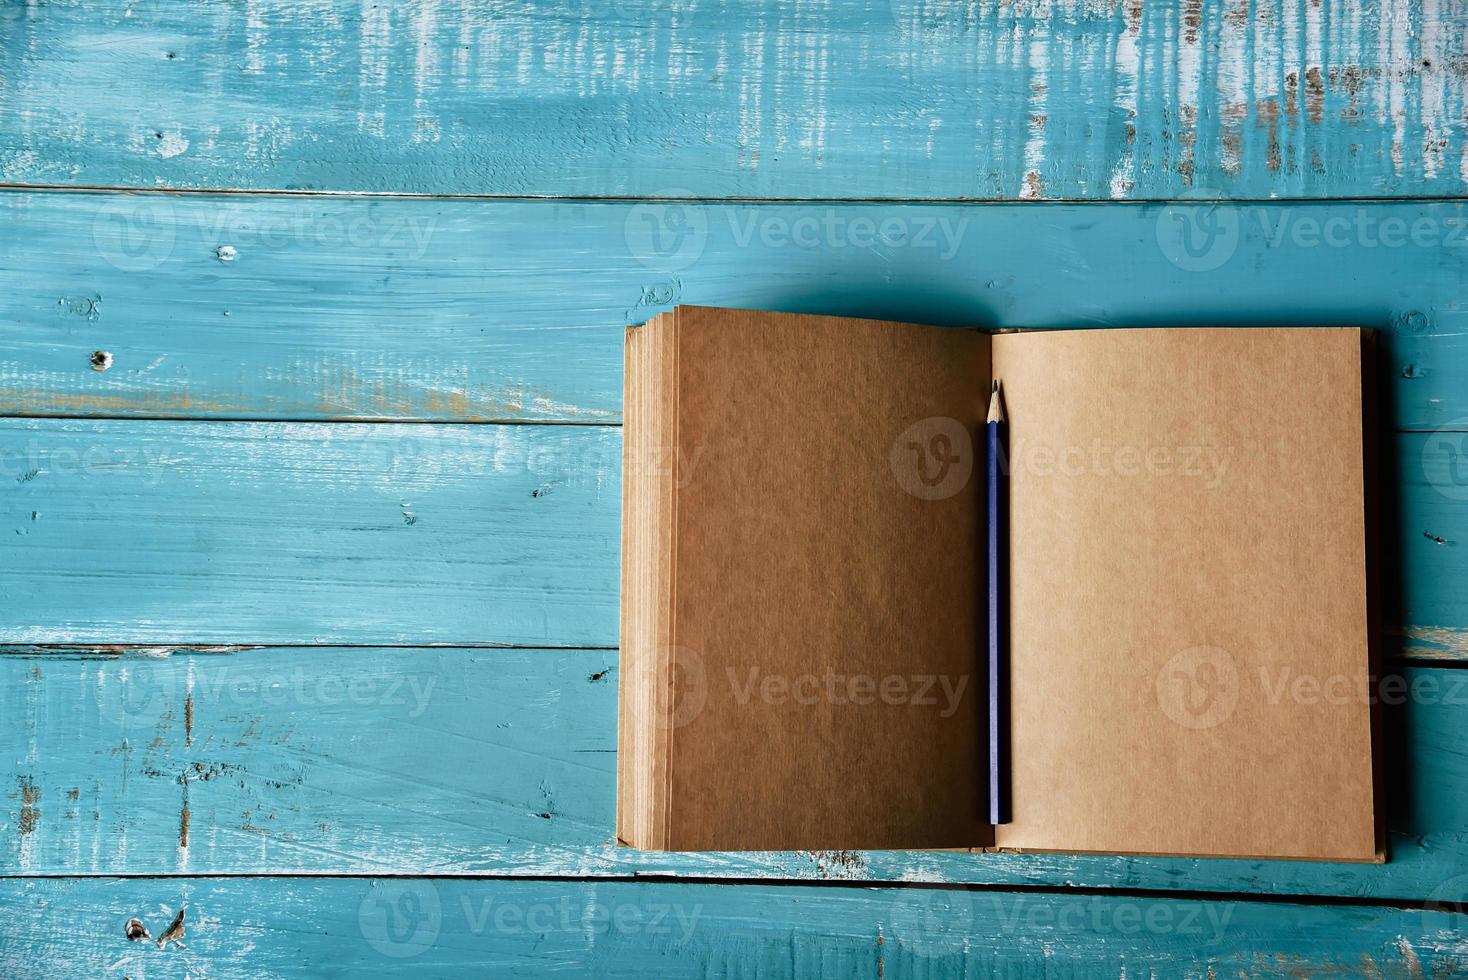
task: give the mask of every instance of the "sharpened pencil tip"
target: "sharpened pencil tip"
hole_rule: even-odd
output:
[[[1006,421],[1002,401],[1001,383],[996,380],[992,382],[991,397],[988,409],[986,423]]]

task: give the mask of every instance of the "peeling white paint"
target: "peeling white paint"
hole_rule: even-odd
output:
[[[158,141],[157,150],[159,156],[165,159],[169,159],[180,155],[189,149],[190,141],[177,132],[165,132]]]

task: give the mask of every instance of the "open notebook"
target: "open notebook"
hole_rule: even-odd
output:
[[[806,315],[682,307],[627,332],[618,837],[632,847],[684,850],[990,847],[1088,852],[1379,860],[1382,848],[1373,790],[1372,663],[1368,652],[1364,334],[1350,329],[1179,329],[1046,331],[1002,334]],[[993,378],[1002,381],[1009,426],[1009,684],[1012,823],[983,823],[985,673],[979,668],[985,630],[982,425]]]

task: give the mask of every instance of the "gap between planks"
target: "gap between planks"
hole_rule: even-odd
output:
[[[524,426],[622,429],[625,425],[619,420],[530,419],[514,417],[466,417],[442,418],[347,415],[319,417],[257,415],[245,416],[216,415],[192,416],[161,414],[70,412],[0,412],[0,420],[79,421],[100,421],[231,424],[359,425],[364,424],[442,426]],[[1419,426],[1393,427],[1390,433],[1408,435],[1429,435],[1448,432],[1468,432],[1468,421],[1429,429]]]
[[[724,877],[701,875],[637,874],[596,876],[487,873],[420,874],[361,872],[327,873],[275,872],[172,873],[82,873],[0,873],[2,881],[126,880],[131,881],[282,880],[362,880],[560,883],[570,881],[657,885],[713,885],[733,887],[807,887],[875,891],[951,891],[1068,896],[1088,896],[1129,899],[1286,904],[1333,907],[1388,908],[1409,911],[1437,911],[1468,915],[1468,901],[1451,902],[1434,899],[1400,899],[1300,893],[1281,894],[1231,891],[1183,890],[1088,886],[884,881],[833,878],[819,879]]]
[[[515,417],[485,417],[443,418],[341,415],[328,417],[274,416],[265,415],[237,416],[222,415],[188,416],[161,414],[135,414],[56,412],[28,412],[10,413],[0,412],[0,420],[93,421],[162,422],[213,423],[333,425],[385,424],[399,425],[510,426],[560,426],[594,428],[622,428],[622,422],[609,420],[530,419]],[[1446,429],[1432,431],[1452,431]]]
[[[615,646],[525,644],[405,643],[268,643],[203,644],[135,643],[103,644],[67,643],[0,643],[0,657],[53,657],[85,659],[114,659],[130,655],[145,658],[161,658],[176,655],[229,655],[261,650],[279,651],[328,649],[461,651],[467,653],[490,651],[600,652],[617,653],[620,648]],[[1460,655],[1413,653],[1410,649],[1391,651],[1385,655],[1386,666],[1455,670],[1468,669],[1468,649]],[[1460,647],[1468,648],[1468,632],[1443,628],[1389,627],[1385,634],[1405,640],[1426,635],[1452,634],[1449,646],[1456,654]]]
[[[63,194],[119,194],[151,196],[329,198],[517,203],[548,202],[625,204],[660,203],[839,205],[1023,205],[1027,207],[1059,206],[1143,206],[1178,203],[1196,204],[1210,200],[1191,197],[1134,197],[1111,199],[1056,197],[1039,198],[1003,197],[838,197],[607,195],[468,194],[377,191],[223,188],[141,187],[121,185],[61,185],[0,182],[0,192]],[[1462,204],[1468,199],[1461,195],[1350,195],[1321,197],[1218,197],[1220,203],[1262,206],[1352,204]]]
[[[100,657],[119,656],[131,653],[158,656],[199,653],[208,654],[229,654],[263,649],[276,650],[349,649],[380,650],[412,650],[429,649],[443,651],[461,650],[467,652],[494,650],[512,651],[525,650],[556,652],[617,652],[618,646],[488,643],[481,644],[420,642],[414,643],[354,643],[350,642],[294,643],[264,643],[207,644],[133,643],[106,644],[66,643],[0,643],[0,656],[27,656],[88,655]]]

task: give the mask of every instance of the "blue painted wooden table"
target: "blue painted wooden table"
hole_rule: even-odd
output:
[[[1467,8],[1461,2],[876,0],[421,0],[416,4],[0,0],[0,760],[1,974],[46,976],[215,977],[596,973],[638,975],[1435,975],[1468,968],[1468,306]],[[680,301],[1005,327],[1310,323],[1381,329],[1389,525],[1384,598],[1395,693],[1385,707],[1392,858],[1385,866],[945,852],[642,854],[613,846],[622,329]]]

